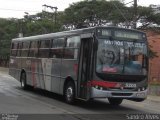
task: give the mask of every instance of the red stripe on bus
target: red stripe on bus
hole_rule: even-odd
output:
[[[87,86],[97,86],[95,85],[102,87],[109,87],[107,88],[112,87],[118,87],[119,85],[119,83],[112,82],[102,81],[93,80],[89,82],[88,82]]]

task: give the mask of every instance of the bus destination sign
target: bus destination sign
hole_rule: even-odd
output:
[[[142,34],[141,33],[137,33],[128,31],[123,31],[117,30],[119,31],[115,31],[115,37],[118,38],[122,38],[133,39],[140,40],[138,39],[143,39],[142,36]]]
[[[113,35],[113,37],[118,38],[122,38],[130,40],[128,39],[132,40],[134,39],[137,40],[143,40],[141,39],[146,38],[144,37],[146,36],[141,33],[128,30],[129,31],[125,30],[117,30],[111,29],[113,30],[109,29],[97,29],[97,33],[96,31],[97,35],[97,36],[102,37],[108,37]]]

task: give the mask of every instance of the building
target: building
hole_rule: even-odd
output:
[[[150,7],[151,9],[152,7],[152,11],[153,10],[155,14],[160,13],[160,5],[155,5],[151,4]]]
[[[153,57],[153,58],[149,60],[149,67],[150,65],[149,70],[149,82],[152,83],[160,84],[160,30],[159,30],[155,28],[154,30],[150,29],[149,29],[145,31],[147,35],[149,45],[151,50],[156,53],[156,57]]]

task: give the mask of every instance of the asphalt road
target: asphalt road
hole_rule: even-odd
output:
[[[22,90],[20,87],[20,83],[16,80],[3,72],[0,72],[0,111],[1,115],[0,120],[6,120],[3,118],[8,117],[17,117],[14,115],[18,115],[18,120],[21,119],[27,119],[25,120],[32,119],[45,120],[49,119],[64,120],[107,120],[105,119],[112,120],[126,120],[135,118],[139,120],[143,118],[147,119],[146,115],[152,115],[149,117],[156,117],[153,119],[157,120],[160,116],[156,116],[155,114],[160,114],[160,103],[155,101],[147,100],[143,102],[134,102],[126,100],[124,100],[122,104],[120,106],[116,107],[117,106],[112,106],[108,103],[107,99],[96,100],[93,102],[88,103],[86,102],[81,101],[77,101],[75,105],[69,105],[65,103],[62,96],[56,94],[41,90],[37,89]],[[138,115],[138,119],[137,117],[136,115]]]

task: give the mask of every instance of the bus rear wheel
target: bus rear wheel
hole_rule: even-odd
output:
[[[27,89],[26,78],[26,74],[27,73],[23,72],[22,71],[20,80],[21,84],[21,88],[23,89]]]
[[[112,105],[118,106],[119,105],[122,103],[123,99],[117,98],[108,98],[109,103]]]
[[[65,97],[65,101],[70,104],[73,104],[75,100],[75,87],[73,82],[68,82],[65,88],[64,97]]]

